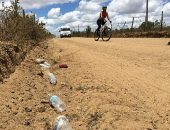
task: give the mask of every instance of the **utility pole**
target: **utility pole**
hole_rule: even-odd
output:
[[[26,10],[22,9],[23,18],[25,18],[25,11]]]
[[[131,33],[133,31],[134,19],[134,18],[133,16],[131,28]]]
[[[2,7],[4,7],[4,1],[2,1]]]
[[[147,31],[148,27],[148,0],[146,0],[146,11],[145,24],[145,28]]]
[[[162,10],[161,21],[161,32],[163,29],[163,12]]]
[[[79,29],[79,23],[78,26],[78,38],[80,36]]]
[[[5,8],[4,1],[2,1],[2,10],[0,10],[1,14],[1,18],[2,26],[2,32],[3,36],[0,37],[3,37],[5,36],[5,30],[4,32],[5,28]]]
[[[78,33],[79,31],[79,23],[78,25]]]
[[[33,15],[33,19],[34,25],[36,21],[36,17],[34,12]]]

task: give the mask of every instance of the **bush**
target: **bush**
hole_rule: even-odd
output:
[[[34,40],[36,41],[43,40],[50,37],[54,37],[54,35],[53,35],[46,30],[44,26],[46,25],[44,23],[40,23],[39,21],[35,19],[35,15],[25,15],[25,11],[19,6],[19,2],[16,0],[11,2],[11,6],[6,8],[3,13],[1,13],[0,19],[1,17],[2,21],[0,24],[0,40],[8,41],[15,40],[13,41],[24,40]]]

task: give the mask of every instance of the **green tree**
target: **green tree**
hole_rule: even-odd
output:
[[[139,27],[140,30],[145,31],[153,30],[154,28],[154,22],[148,21],[148,26],[146,28],[146,22],[143,22]]]
[[[157,19],[154,24],[154,28],[157,29],[159,28],[160,30],[161,26],[161,24]]]

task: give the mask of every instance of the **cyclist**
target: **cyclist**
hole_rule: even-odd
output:
[[[97,29],[98,33],[100,30],[102,24],[103,26],[106,22],[105,18],[106,19],[107,18],[110,22],[111,24],[111,21],[108,14],[107,10],[107,6],[103,6],[102,9],[102,10],[100,14],[99,19],[97,21],[98,28]]]

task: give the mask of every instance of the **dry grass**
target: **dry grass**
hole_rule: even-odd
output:
[[[53,36],[44,28],[45,24],[44,23],[40,23],[35,19],[35,15],[26,15],[24,10],[18,5],[18,1],[17,3],[16,1],[11,3],[13,4],[9,7],[7,7],[1,12],[0,17],[1,20],[0,25],[0,41],[11,41],[11,40],[15,41],[32,40],[36,41],[43,40],[47,38]]]

